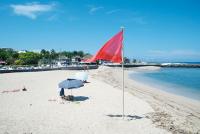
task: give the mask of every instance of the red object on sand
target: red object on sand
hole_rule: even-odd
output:
[[[123,34],[123,30],[121,31],[114,36],[107,42],[105,44],[94,56],[86,61],[87,62],[96,62],[96,60],[106,60],[117,63],[121,63],[122,61],[122,48]]]

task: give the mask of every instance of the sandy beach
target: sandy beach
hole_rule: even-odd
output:
[[[200,133],[200,101],[195,100],[169,93],[159,89],[156,89],[152,87],[145,85],[145,81],[142,83],[137,82],[129,78],[129,73],[131,73],[139,71],[150,71],[160,69],[159,67],[154,67],[148,66],[150,67],[141,67],[129,69],[125,71],[125,91],[131,93],[132,95],[137,97],[148,103],[153,108],[154,112],[153,112],[146,114],[157,127],[162,128],[170,132],[175,133]],[[111,68],[103,67],[102,69],[98,70],[98,72],[94,77],[105,82],[110,84],[117,89],[121,89],[121,85],[122,77],[121,68]]]
[[[62,70],[56,71],[36,72],[18,73],[0,74],[0,134],[56,134],[77,134],[81,133],[94,134],[109,134],[130,134],[134,133],[141,134],[156,134],[179,133],[200,133],[200,102],[172,94],[146,86],[144,83],[139,83],[128,78],[128,74],[133,71],[137,71],[137,69],[125,71],[125,117],[124,121],[121,116],[122,112],[121,70],[120,68],[100,67],[99,69],[93,70],[89,70],[89,78],[87,83],[79,89],[74,89],[73,94],[75,97],[75,101],[71,102],[61,100],[59,96],[58,87],[59,82],[67,78],[73,78],[77,71],[72,71]],[[160,69],[153,67],[146,68],[139,69],[141,70],[154,69]],[[70,90],[65,90],[66,95],[70,94]],[[25,86],[27,91],[20,90]]]

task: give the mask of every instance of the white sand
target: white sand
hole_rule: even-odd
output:
[[[57,84],[61,81],[72,76],[78,71],[58,71],[18,73],[0,74],[0,134],[80,134],[84,133],[89,134],[134,134],[132,133],[141,134],[164,134],[169,132],[161,128],[156,127],[156,125],[152,123],[152,119],[148,115],[151,113],[155,113],[154,109],[144,100],[125,92],[125,114],[128,115],[124,120],[119,116],[122,114],[122,91],[118,90],[119,83],[116,84],[117,87],[113,87],[114,82],[109,84],[99,80],[100,76],[105,76],[105,69],[99,68],[101,69],[90,71],[89,80],[90,83],[86,83],[85,86],[78,89],[73,90],[73,95],[77,97],[75,102],[64,102],[58,97]],[[24,85],[29,90],[27,91],[1,93],[4,91],[12,91],[15,89],[22,89]],[[70,91],[65,91],[65,95],[70,94]],[[111,74],[113,75],[111,69],[107,75]],[[98,75],[98,71],[102,71],[100,75]],[[105,79],[112,78],[111,75]]]
[[[160,68],[158,67],[138,67],[140,68],[135,68],[126,70],[125,73],[125,90],[135,96],[147,102],[154,110],[154,112],[147,114],[148,116],[157,127],[166,129],[167,130],[173,133],[200,133],[200,101],[194,100],[180,96],[168,93],[158,89],[145,85],[145,81],[142,83],[137,82],[128,78],[128,74],[131,72],[142,71],[156,70]],[[105,82],[111,85],[117,89],[121,89],[122,73],[121,68],[115,68],[101,67],[101,69],[97,70],[96,69],[96,73],[93,73],[93,77],[100,80]]]

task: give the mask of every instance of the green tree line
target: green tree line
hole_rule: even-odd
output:
[[[59,56],[65,56],[71,59],[72,58],[76,56],[84,57],[85,56],[90,54],[86,53],[82,52],[84,51],[67,51],[57,52],[53,49],[49,51],[49,50],[42,49],[40,52],[36,52],[28,51],[19,53],[19,52],[11,48],[0,48],[0,59],[1,61],[5,61],[7,65],[37,65],[40,60],[47,61],[47,63],[48,63],[53,60],[55,60],[59,58]]]

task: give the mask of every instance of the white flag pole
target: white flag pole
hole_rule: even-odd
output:
[[[122,113],[123,120],[125,115],[124,112],[124,41],[122,41],[122,84],[123,98],[123,115]],[[121,29],[123,32],[124,35],[124,27],[121,27]]]

